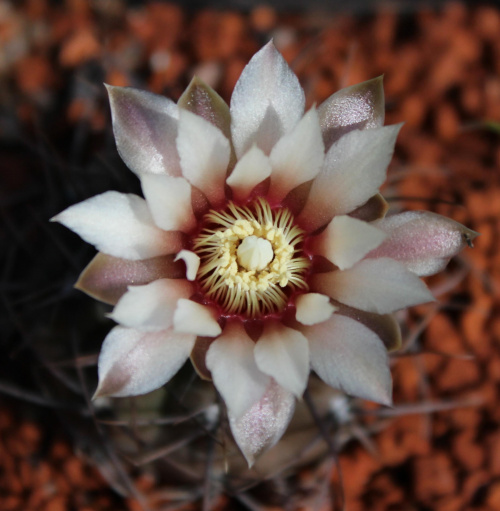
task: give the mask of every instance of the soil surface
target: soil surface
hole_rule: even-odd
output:
[[[308,13],[286,15],[264,6],[243,12],[210,9],[186,11],[176,5],[156,2],[129,7],[119,0],[88,2],[84,0],[0,2],[0,239],[2,359],[0,363],[0,469],[0,510],[5,511],[112,511],[150,509],[333,509],[342,483],[347,511],[494,511],[500,509],[500,249],[500,11],[492,7],[447,3],[438,9],[399,12],[387,10],[361,17]],[[49,218],[69,205],[106,190],[135,191],[137,184],[116,155],[103,83],[140,87],[178,99],[194,73],[199,75],[227,100],[248,58],[271,38],[302,81],[309,105],[321,102],[339,88],[384,74],[388,123],[404,122],[385,192],[393,208],[433,210],[450,217],[481,233],[472,249],[466,249],[442,276],[427,280],[440,302],[415,308],[404,316],[405,347],[394,356],[395,408],[385,411],[364,404],[362,413],[377,422],[376,434],[368,438],[368,419],[354,435],[362,439],[347,442],[340,455],[341,479],[331,458],[307,466],[251,493],[220,492],[211,500],[187,486],[167,484],[169,475],[145,463],[134,466],[121,456],[107,430],[96,421],[88,399],[95,382],[95,356],[111,322],[103,318],[105,309],[71,287],[94,252],[72,234],[48,225]]]

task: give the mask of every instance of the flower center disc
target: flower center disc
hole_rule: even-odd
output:
[[[265,200],[259,199],[249,205],[242,208],[231,202],[224,211],[209,211],[204,219],[205,227],[194,241],[193,249],[200,258],[201,262],[197,277],[203,291],[208,298],[216,302],[227,314],[240,314],[250,318],[272,313],[281,312],[287,304],[289,295],[296,289],[307,290],[305,275],[310,261],[301,254],[301,244],[304,238],[304,232],[294,224],[294,218],[287,208],[272,210]]]

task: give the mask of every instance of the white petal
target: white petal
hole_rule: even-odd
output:
[[[388,405],[391,405],[391,378],[385,346],[375,333],[360,323],[348,317],[334,314],[329,320],[320,324],[303,328],[304,335],[308,338],[310,347],[311,367],[326,383],[351,395]]]
[[[232,416],[237,419],[247,412],[255,403],[261,399],[270,381],[270,377],[259,371],[254,358],[254,345],[239,322],[230,322],[225,327],[222,334],[211,344],[206,357],[206,366],[211,372],[215,386],[222,396]]]
[[[68,208],[52,219],[63,224],[78,234],[86,241],[94,245],[100,251],[116,257],[134,260],[149,258],[180,251],[181,246],[181,237],[179,232],[167,232],[160,229],[155,225],[145,200],[133,194],[126,194],[110,191],[96,196]]]
[[[374,224],[388,234],[388,239],[367,256],[375,258],[387,256],[399,261],[405,265],[409,270],[420,276],[432,275],[444,269],[450,258],[457,254],[479,234],[450,219],[431,212],[417,211],[411,211],[388,217]]]
[[[331,304],[328,296],[317,293],[306,293],[298,296],[295,301],[296,309],[296,320],[305,325],[313,325],[327,320],[338,308]]]
[[[193,213],[191,202],[191,186],[184,178],[167,176],[166,175],[144,174],[141,177],[142,189],[153,218],[157,226],[165,230],[176,230],[188,232],[194,228],[196,224],[196,220]]]
[[[349,268],[358,262],[369,252],[380,245],[387,235],[381,230],[363,221],[348,216],[342,215],[334,218],[323,232],[313,240],[314,247],[313,250],[315,254],[324,256],[332,262],[342,270]]]
[[[168,330],[152,333],[148,333],[128,328],[114,327],[104,341],[100,354],[98,364],[99,385],[93,398],[107,396],[118,397],[133,396],[148,393],[158,388],[170,380],[186,361],[193,347],[195,339],[195,335],[178,334]]]
[[[231,174],[226,181],[233,191],[234,199],[243,201],[247,199],[254,187],[265,179],[271,175],[271,167],[269,158],[255,145],[250,148],[238,162]]]
[[[313,278],[312,284],[315,290],[326,294],[342,303],[365,311],[383,314],[395,311],[410,306],[433,301],[434,298],[423,282],[414,274],[409,271],[400,263],[388,258],[368,259],[360,262],[350,269],[343,271],[334,271],[329,273],[318,275]]]
[[[230,108],[232,120],[231,128],[233,141],[237,156],[241,157],[255,142],[267,155],[284,133],[289,131],[295,126],[302,116],[304,111],[304,94],[297,78],[281,55],[276,49],[271,41],[256,54],[252,58],[243,71],[235,87],[231,100]]]
[[[123,160],[132,171],[139,175],[144,173],[165,174],[176,176],[181,176],[179,159],[175,143],[177,132],[177,125],[178,109],[174,102],[167,98],[149,92],[127,87],[116,87],[107,85],[111,109],[113,128],[118,151]]]
[[[324,157],[324,148],[317,111],[314,107],[307,112],[294,129],[282,137],[275,145],[270,155],[272,167],[271,182],[269,193],[273,198],[280,200],[286,196],[288,192],[299,185],[312,179],[317,175],[323,163]]]
[[[307,339],[298,331],[287,327],[276,321],[270,321],[265,324],[263,332],[255,346],[255,358],[258,368],[264,373],[272,377],[284,388],[300,398],[306,388],[309,372],[309,351]]]
[[[239,419],[229,416],[229,422],[234,439],[244,455],[250,468],[254,463],[257,457],[275,445],[283,435],[293,415],[295,407],[295,399],[292,393],[285,390],[272,379],[261,399],[257,402]]]
[[[330,149],[326,155],[323,167],[313,182],[306,204],[299,218],[308,230],[312,231],[326,224],[336,215],[345,214],[350,212],[376,194],[386,176],[387,167],[392,157],[395,143],[401,125],[394,125],[385,127],[363,130],[354,130],[340,138]]]
[[[194,281],[196,277],[200,264],[200,257],[192,251],[185,250],[181,250],[175,258],[175,262],[181,259],[185,262],[186,266],[186,278],[191,281]]]
[[[174,330],[177,332],[190,333],[200,336],[207,337],[215,337],[221,333],[221,329],[214,309],[187,299],[180,299],[177,304],[173,319]]]
[[[129,286],[128,291],[120,298],[112,313],[108,316],[125,327],[135,328],[146,331],[155,331],[167,329],[172,325],[175,309],[180,298],[188,298],[193,293],[192,285],[183,279],[161,279],[142,286]]]
[[[179,130],[177,141],[177,146],[180,157],[183,176],[203,192],[214,206],[224,200],[224,186],[230,155],[230,145],[228,140],[221,131],[203,118],[188,111],[180,109]]]

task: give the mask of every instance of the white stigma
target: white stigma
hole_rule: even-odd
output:
[[[237,249],[237,260],[238,264],[247,270],[252,271],[260,271],[267,267],[273,259],[274,255],[273,247],[268,240],[252,235],[244,238]]]

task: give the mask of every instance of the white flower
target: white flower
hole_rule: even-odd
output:
[[[306,388],[310,367],[328,384],[352,395],[390,405],[391,383],[387,351],[399,347],[400,332],[391,312],[434,299],[419,277],[439,271],[476,233],[442,216],[423,212],[410,212],[384,218],[388,206],[377,192],[385,178],[400,125],[383,127],[384,103],[381,78],[338,91],[323,104],[304,113],[304,95],[299,82],[271,42],[254,56],[238,80],[229,108],[211,88],[195,78],[176,105],[169,99],[131,88],[108,87],[118,152],[131,170],[140,178],[145,199],[110,191],[69,208],[55,217],[100,251],[81,276],[76,286],[98,299],[116,305],[111,316],[119,325],[106,336],[100,356],[98,396],[127,396],[147,393],[166,383],[190,357],[201,377],[214,381],[227,406],[233,434],[249,463],[280,439],[293,413],[295,400]]]

